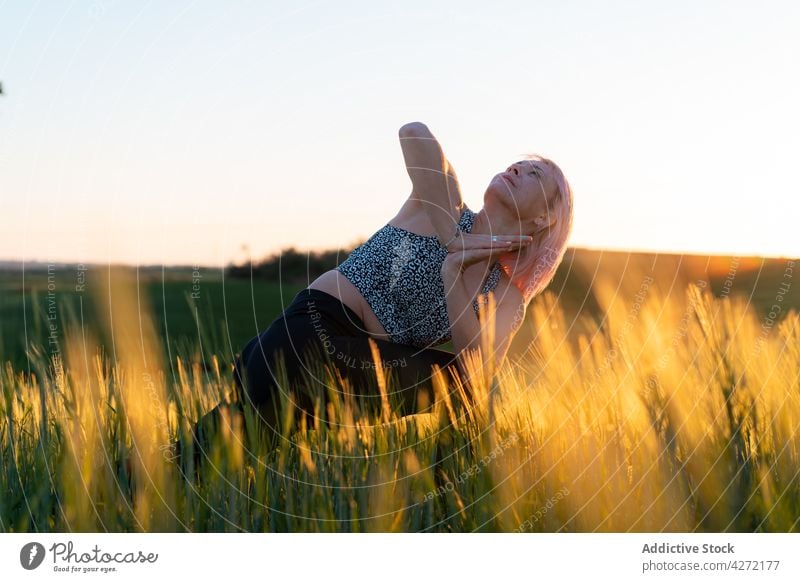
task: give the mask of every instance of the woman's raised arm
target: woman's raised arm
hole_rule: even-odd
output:
[[[421,202],[442,244],[446,244],[452,238],[463,209],[463,202],[455,171],[447,160],[439,143],[424,123],[412,122],[402,126],[399,131],[399,138],[405,161],[406,167],[412,182],[411,198]]]

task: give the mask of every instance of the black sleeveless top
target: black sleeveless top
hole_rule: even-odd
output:
[[[441,270],[447,251],[436,236],[424,236],[387,224],[359,246],[336,268],[360,291],[393,342],[424,348],[441,344],[451,340],[451,334]],[[481,294],[494,290],[500,279],[500,264],[495,261],[486,279]],[[473,225],[475,214],[466,207],[457,223],[459,230],[470,233]],[[477,315],[478,303],[473,299],[473,308]]]

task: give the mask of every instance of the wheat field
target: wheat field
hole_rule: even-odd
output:
[[[393,412],[389,385],[380,411],[367,412],[339,393],[338,379],[329,374],[331,403],[318,409],[328,422],[296,427],[288,415],[279,435],[265,438],[251,409],[223,425],[200,455],[201,464],[179,465],[171,456],[170,442],[177,438],[190,448],[189,430],[198,418],[234,393],[231,369],[220,356],[203,362],[179,356],[166,363],[148,308],[135,291],[135,282],[119,271],[97,295],[114,343],[109,351],[99,346],[98,331],[78,324],[67,329],[57,355],[40,345],[29,347],[29,371],[5,364],[0,375],[0,532],[320,531],[325,532],[592,532],[605,531],[792,532],[800,530],[800,319],[795,309],[760,318],[741,296],[717,297],[695,282],[666,295],[644,272],[626,292],[599,278],[592,283],[603,310],[603,320],[567,324],[556,293],[547,290],[532,303],[524,323],[535,338],[523,356],[494,369],[493,361],[472,357],[469,385],[455,385],[440,372],[433,377],[438,397],[433,413],[399,418]],[[476,394],[476,406],[465,405],[465,390]],[[485,329],[491,329],[489,312],[482,314]]]

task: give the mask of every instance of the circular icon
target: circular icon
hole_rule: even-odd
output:
[[[45,557],[45,549],[43,545],[37,542],[29,542],[23,546],[20,552],[20,562],[23,568],[27,570],[32,570],[38,567],[43,561]]]

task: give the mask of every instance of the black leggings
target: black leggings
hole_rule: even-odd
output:
[[[296,421],[302,413],[313,417],[316,398],[324,408],[329,400],[330,373],[334,368],[350,383],[350,389],[361,406],[379,410],[381,405],[375,362],[365,326],[356,313],[334,296],[316,289],[305,289],[296,295],[284,312],[265,330],[247,344],[234,365],[239,400],[255,407],[264,421],[274,428],[278,427],[285,412],[280,408],[289,392],[293,394]],[[452,389],[452,375],[459,373],[454,353],[432,348],[425,349],[372,338],[378,348],[381,365],[388,374],[387,392],[392,410],[401,416],[425,411],[435,400],[432,377],[432,365],[439,365]],[[278,363],[282,357],[288,382],[283,382]],[[332,385],[340,391],[338,382]],[[327,412],[322,407],[321,417]]]
[[[238,415],[248,406],[254,409],[266,436],[275,443],[281,432],[283,419],[289,413],[280,406],[288,401],[286,394],[292,393],[294,424],[296,428],[304,415],[309,427],[314,425],[314,415],[318,423],[327,422],[328,389],[340,390],[339,381],[331,382],[329,375],[335,370],[350,384],[349,390],[361,411],[379,412],[382,404],[373,356],[364,324],[357,314],[335,297],[320,290],[304,289],[268,328],[248,342],[235,362],[234,373],[237,400],[232,406],[223,402],[200,419],[192,428],[195,468],[200,465],[215,434],[231,414]],[[428,411],[435,401],[432,374],[434,363],[440,367],[452,392],[454,378],[463,382],[454,353],[432,348],[425,349],[372,338],[378,348],[380,362],[387,375],[387,394],[392,412],[400,416]],[[182,445],[179,439],[171,444],[170,455],[182,464]],[[322,407],[318,416],[314,413],[317,401]],[[285,370],[286,383],[281,369],[279,362]]]

